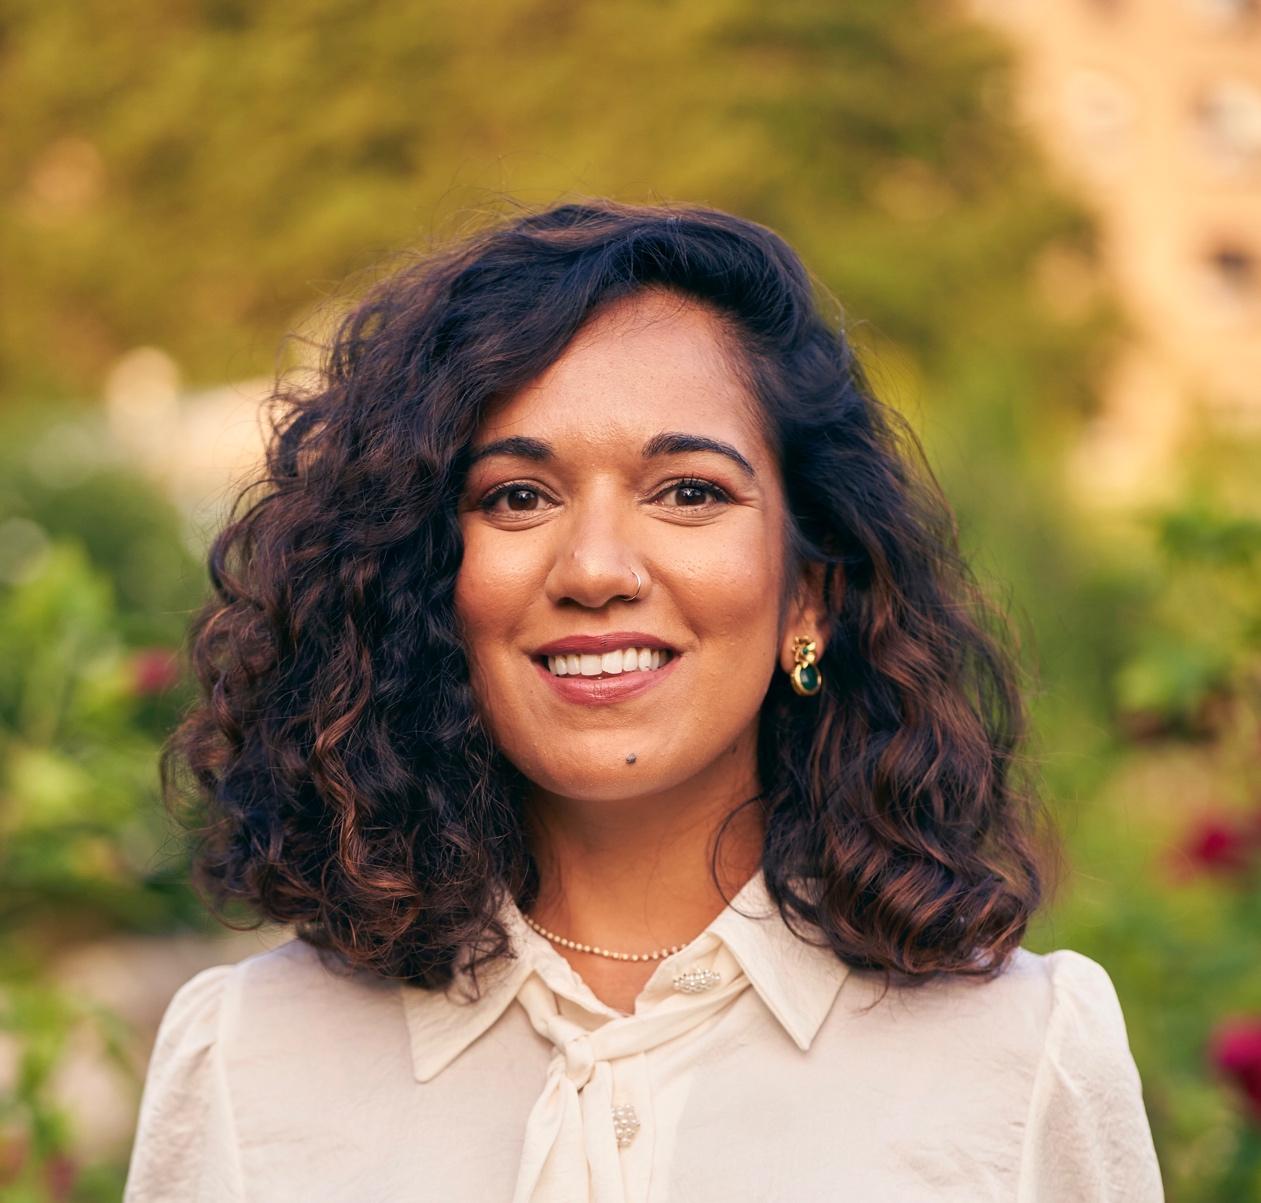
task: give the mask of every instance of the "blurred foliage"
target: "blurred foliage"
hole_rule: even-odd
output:
[[[51,1086],[76,1029],[89,1024],[99,1037],[106,1057],[125,1071],[130,1068],[125,1049],[128,1034],[110,1011],[33,980],[13,980],[12,973],[0,977],[0,1035],[11,1034],[21,1041],[13,1093],[0,1095],[0,1197],[7,1203],[41,1203],[71,1199],[101,1203],[119,1198],[124,1179],[121,1166],[81,1165],[74,1153],[74,1131]]]
[[[7,416],[0,441],[0,801],[0,1037],[16,1041],[15,1081],[0,1085],[0,1199],[117,1199],[120,1167],[79,1165],[72,1125],[52,1083],[74,1033],[90,1027],[107,1057],[129,1069],[118,1019],[87,1001],[58,991],[45,977],[50,952],[120,932],[207,930],[211,924],[187,883],[185,855],[159,804],[156,760],[159,743],[188,697],[178,680],[175,651],[200,590],[196,563],[181,541],[181,518],[153,488],[115,463],[97,416],[56,410]]]
[[[43,939],[72,929],[76,938],[118,930],[156,930],[192,916],[179,882],[181,865],[153,868],[163,829],[154,810],[157,736],[172,716],[156,661],[174,658],[166,650],[132,650],[123,645],[109,580],[91,568],[79,544],[54,542],[29,577],[0,595],[0,763],[3,767],[4,806],[0,814],[0,930],[11,934],[39,931]]]
[[[1208,1060],[1210,1035],[1227,1014],[1261,1016],[1256,882],[1247,866],[1193,833],[1196,816],[1244,817],[1256,806],[1258,593],[1255,449],[1197,446],[1188,497],[1118,536],[1098,529],[1064,490],[1064,465],[1097,401],[1093,381],[1123,323],[1103,283],[1089,215],[1057,185],[1012,113],[1010,62],[997,40],[928,0],[628,1],[504,0],[385,7],[339,0],[133,0],[125,14],[99,0],[66,5],[0,0],[0,250],[11,287],[0,291],[0,1032],[16,1033],[23,1056],[17,1093],[0,1097],[0,1199],[116,1198],[120,1165],[83,1165],[48,1082],[79,1011],[42,979],[49,950],[112,931],[163,931],[205,922],[182,880],[182,855],[156,804],[156,746],[188,697],[169,660],[205,582],[181,517],[117,460],[95,398],[117,357],[142,343],[170,352],[194,387],[270,372],[285,330],[318,332],[339,303],[386,267],[393,253],[457,233],[507,209],[581,194],[712,203],[772,225],[794,244],[841,309],[879,390],[911,417],[958,515],[965,551],[1017,621],[1030,665],[1037,768],[1068,832],[1074,871],[1064,895],[1030,932],[1030,948],[1073,947],[1102,961],[1118,984],[1172,1203],[1245,1200],[1258,1134]]]
[[[1261,683],[1257,676],[1261,639],[1261,520],[1215,511],[1203,501],[1190,501],[1184,508],[1153,517],[1164,579],[1152,627],[1145,632],[1143,646],[1118,675],[1118,701],[1132,729],[1166,731],[1185,735],[1208,734],[1216,720],[1214,710],[1255,695]]]
[[[1121,994],[1171,1201],[1261,1199],[1261,778],[1256,770],[1261,747],[1261,480],[1249,469],[1261,448],[1254,445],[1242,456],[1208,439],[1186,450],[1188,487],[1177,504],[1140,515],[1149,553],[1142,565],[1141,601],[1102,618],[1119,650],[1107,723],[1112,742],[1097,787],[1067,813],[1076,868],[1070,892],[1039,925],[1038,945],[1086,947],[1108,968]],[[1244,1021],[1255,1033],[1249,1065],[1228,1070],[1212,1047],[1230,1021]]]
[[[450,0],[387,8],[342,0],[255,4],[210,0],[135,0],[125,21],[103,0],[68,6],[5,0],[0,109],[17,114],[0,149],[6,263],[23,286],[0,299],[0,371],[18,394],[93,391],[113,357],[139,343],[156,343],[175,355],[195,382],[217,382],[271,368],[276,333],[347,276],[394,250],[475,220],[506,193],[534,203],[571,190],[716,202],[777,227],[864,322],[934,363],[934,389],[965,386],[971,350],[983,350],[993,388],[1017,376],[1028,399],[1089,404],[1073,333],[1042,321],[1030,303],[1023,270],[1050,239],[1088,246],[1091,233],[1076,205],[1050,191],[1026,142],[1009,127],[1005,59],[992,38],[949,20],[937,5],[910,0],[792,1],[770,6],[739,0],[584,4],[571,0],[485,0],[475,13]]]
[[[45,400],[42,404],[0,409],[0,583],[11,583],[48,541],[67,540],[81,544],[91,570],[108,583],[98,586],[109,594],[107,625],[117,624],[119,636],[132,645],[156,644],[174,647],[183,636],[188,612],[201,596],[205,571],[187,545],[185,520],[148,482],[140,478],[113,444],[105,418],[96,406],[88,408],[61,400]]]

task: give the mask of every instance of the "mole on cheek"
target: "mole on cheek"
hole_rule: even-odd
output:
[[[637,758],[635,753],[632,752],[626,756],[626,763],[631,764],[635,762]]]

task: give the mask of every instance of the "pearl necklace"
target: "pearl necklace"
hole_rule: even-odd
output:
[[[531,928],[549,940],[571,949],[613,959],[628,961],[648,961],[661,959],[683,949],[687,944],[679,944],[646,953],[630,953],[618,952],[573,941],[543,928],[527,915],[522,913],[522,917]]]

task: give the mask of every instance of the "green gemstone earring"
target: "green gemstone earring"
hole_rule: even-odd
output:
[[[812,696],[820,690],[822,682],[821,672],[815,663],[816,655],[816,646],[815,641],[805,636],[796,636],[793,642],[793,650],[795,665],[790,674],[792,686],[796,693],[803,696]]]

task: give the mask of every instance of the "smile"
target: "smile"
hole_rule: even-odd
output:
[[[539,657],[547,666],[550,672],[557,676],[579,676],[596,679],[640,671],[656,671],[672,657],[673,653],[669,649],[628,647],[604,653],[570,653]]]
[[[629,648],[607,653],[531,657],[535,670],[561,700],[589,704],[605,704],[633,698],[664,682],[673,672],[681,658],[681,654],[664,649]],[[565,661],[565,672],[561,674],[555,670],[561,660]],[[578,661],[576,673],[569,670],[573,660]]]

